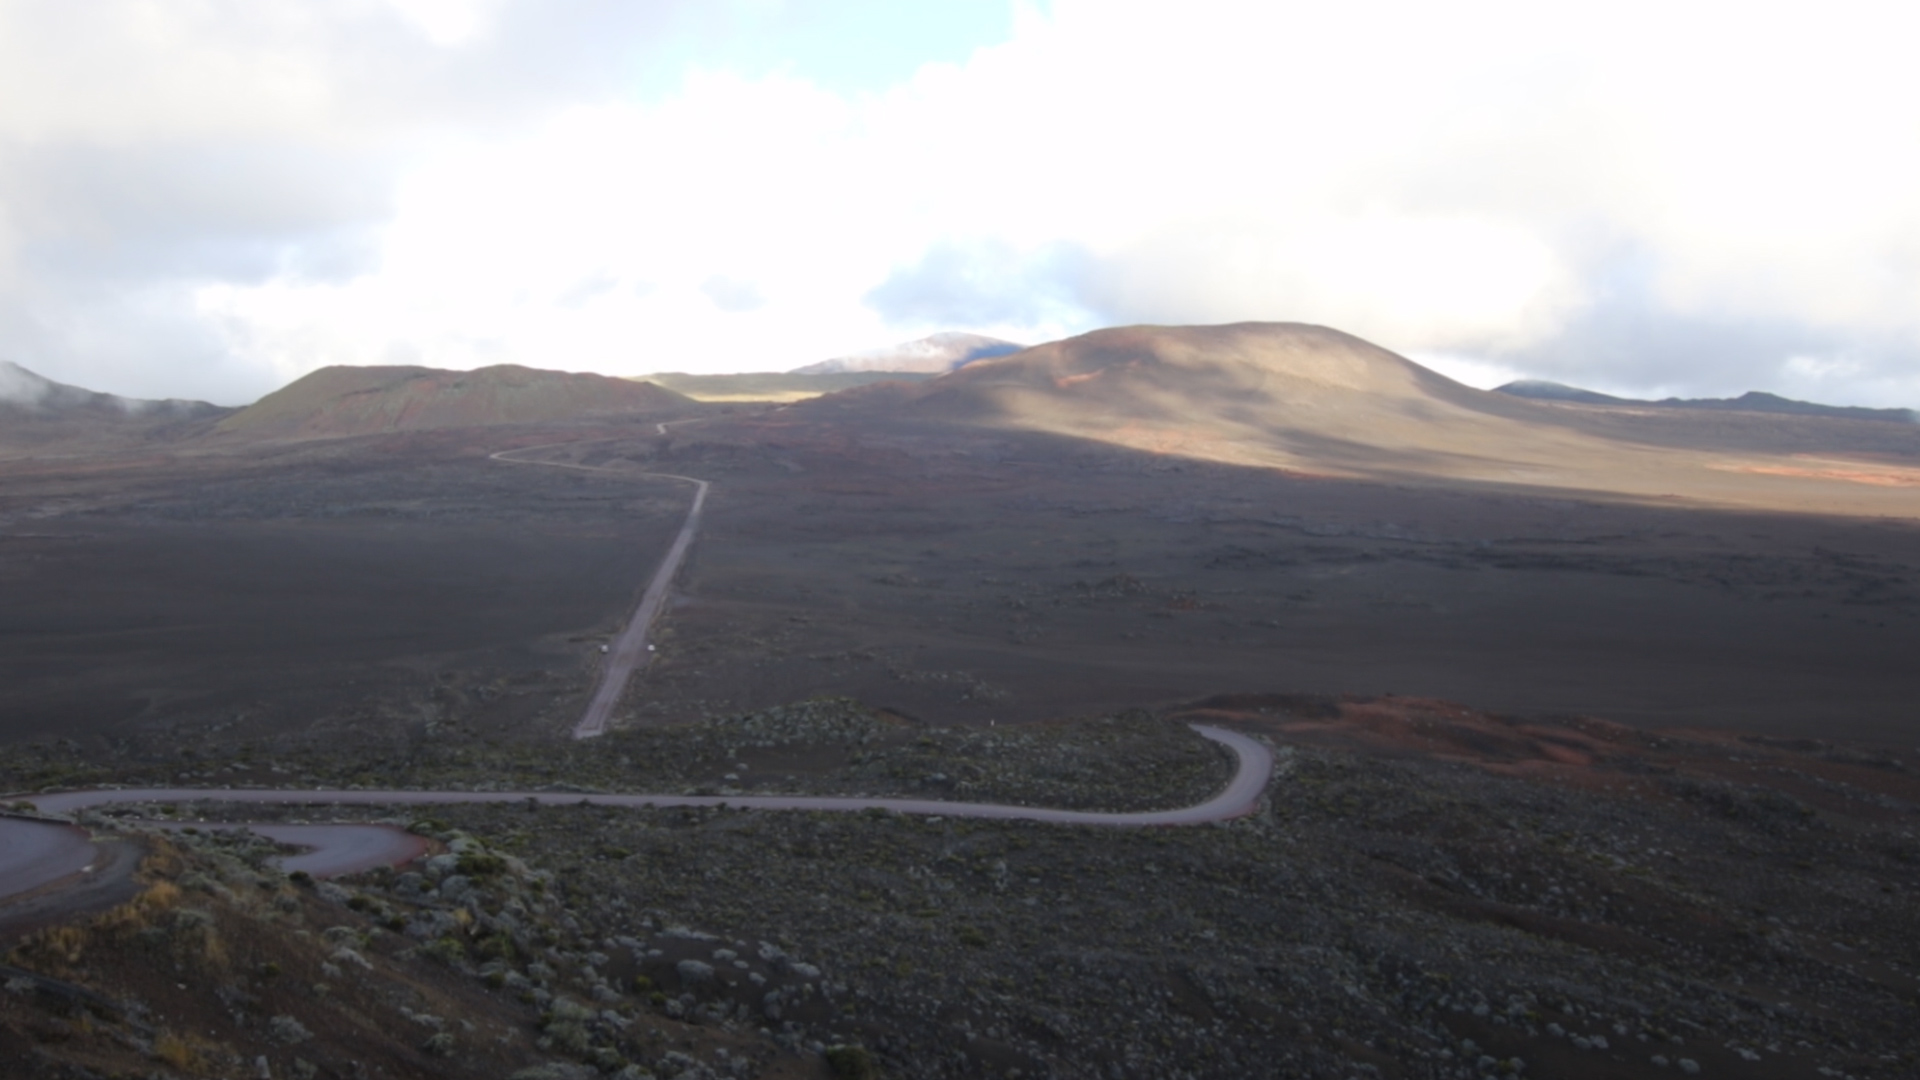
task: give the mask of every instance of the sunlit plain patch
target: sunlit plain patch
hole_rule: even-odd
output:
[[[1920,487],[1920,470],[1874,463],[1794,455],[1792,459],[1796,464],[1773,462],[1732,462],[1712,464],[1710,468],[1724,471],[1784,477],[1830,480],[1881,487]]]

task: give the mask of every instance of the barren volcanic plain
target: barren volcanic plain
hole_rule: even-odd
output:
[[[273,1075],[784,1076],[1384,1076],[1909,1075],[1920,1046],[1920,863],[1911,757],[1920,752],[1920,426],[1873,420],[1523,400],[1464,387],[1356,338],[1316,326],[1250,325],[1102,330],[909,382],[880,382],[788,405],[705,405],[654,387],[548,383],[540,373],[330,372],[235,414],[175,422],[153,437],[41,440],[0,449],[0,789],[97,784],[897,795],[1132,810],[1198,803],[1224,779],[1226,763],[1184,724],[1220,723],[1267,739],[1285,763],[1261,813],[1220,829],[1146,832],[736,811],[451,808],[416,826],[451,860],[315,887],[271,870],[272,847],[92,819],[155,850],[142,897],[188,873],[210,883],[192,931],[172,930],[178,890],[136,919],[165,931],[140,954],[124,911],[22,939],[12,962],[62,986],[138,997],[190,968],[214,1006],[179,1005],[216,1032],[175,1055],[204,1069],[264,1057]],[[692,558],[604,740],[569,742],[602,659],[686,513],[687,487],[649,473],[712,483]],[[140,1056],[45,1027],[30,1002],[66,992],[26,982],[0,1005],[0,1049],[109,1072]],[[404,1039],[335,1014],[453,1009],[476,1027],[443,1019]],[[181,934],[228,934],[252,965],[182,960]],[[278,925],[310,928],[360,961],[273,942]]]

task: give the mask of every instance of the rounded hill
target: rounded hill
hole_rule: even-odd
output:
[[[1345,401],[1354,406],[1398,401],[1472,398],[1481,394],[1353,335],[1325,327],[1294,323],[1244,323],[1201,327],[1132,326],[1101,330],[971,364],[926,387],[922,399],[966,408],[965,402],[1051,399],[1064,406],[1101,409],[1119,415],[1246,416],[1249,409],[1294,407]]]
[[[1719,504],[1913,516],[1919,471],[1911,468],[1907,427],[1822,417],[1722,414],[1711,423],[1689,410],[1575,408],[1469,387],[1358,337],[1326,327],[1297,323],[1244,323],[1201,327],[1134,326],[1105,329],[974,363],[923,383],[879,383],[793,406],[795,413],[871,425],[943,423],[988,430],[1032,432],[1116,446],[1151,455],[1334,476],[1603,492],[1635,498],[1696,498]]]
[[[273,438],[320,438],[451,427],[544,423],[596,416],[677,412],[695,408],[691,399],[653,384],[590,374],[549,371],[514,365],[498,365],[470,371],[451,371],[409,366],[352,367],[336,366],[318,369],[220,422],[217,434]]]
[[[1239,445],[1320,459],[1402,453],[1445,454],[1488,439],[1519,438],[1518,429],[1542,410],[1536,404],[1467,387],[1358,337],[1326,327],[1295,323],[1245,323],[1210,327],[1131,326],[1101,330],[972,364],[924,384],[865,387],[823,400],[824,408],[881,409],[891,414],[1051,431],[1163,449],[1171,442]]]

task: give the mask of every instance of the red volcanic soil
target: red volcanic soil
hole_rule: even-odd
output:
[[[219,423],[216,434],[277,438],[308,438],[362,435],[421,429],[540,423],[623,414],[681,413],[694,409],[691,399],[653,384],[596,375],[539,370],[513,365],[499,365],[468,372],[447,371],[421,367],[329,367],[313,372]]]
[[[1649,730],[1584,716],[1548,718],[1502,716],[1435,699],[1392,696],[1229,695],[1206,700],[1174,714],[1188,723],[1223,723],[1270,732],[1289,743],[1322,746],[1392,757],[1415,757],[1473,765],[1496,774],[1575,788],[1662,797],[1695,791],[1688,782],[1728,783],[1771,790],[1828,813],[1877,821],[1894,820],[1903,804],[1920,803],[1920,779],[1893,750],[1810,738],[1786,738],[1721,730]]]

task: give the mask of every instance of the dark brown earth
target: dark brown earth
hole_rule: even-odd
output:
[[[1722,725],[1769,733],[1909,741],[1920,672],[1909,660],[1920,604],[1920,533],[1911,522],[1647,504],[1581,493],[1333,479],[1160,456],[1038,433],[806,422],[778,413],[674,426],[670,436],[602,426],[566,430],[587,458],[713,479],[708,517],[654,663],[625,706],[639,720],[672,720],[755,708],[833,691],[939,723],[1011,722],[1245,690],[1418,693],[1516,711],[1583,712],[1635,724]],[[13,465],[0,506],[0,578],[8,583],[0,713],[12,738],[186,730],[267,733],[416,729],[451,721],[505,734],[557,731],[573,718],[602,640],[618,625],[685,506],[681,484],[490,463],[470,443],[411,438],[217,457]],[[555,431],[499,429],[481,448],[551,441]]]
[[[599,643],[614,631],[683,512],[681,493],[668,482],[607,481],[586,472],[555,475],[493,463],[473,447],[415,436],[191,457],[14,463],[0,500],[0,576],[8,600],[0,612],[0,712],[8,738],[169,738],[176,729],[224,742],[291,730],[328,738],[353,730],[378,735],[454,719],[527,733],[564,729],[589,685]]]
[[[1920,532],[1905,521],[1666,507],[1573,493],[1338,480],[1163,457],[1032,433],[971,434],[906,427],[808,425],[777,414],[761,421],[681,427],[660,461],[716,480],[706,535],[661,659],[632,703],[642,718],[744,709],[830,689],[938,722],[1014,720],[1204,695],[1228,687],[1432,694],[1512,710],[1585,711],[1635,723],[1727,724],[1772,731],[1905,739],[1920,675],[1905,660],[1920,599]]]

